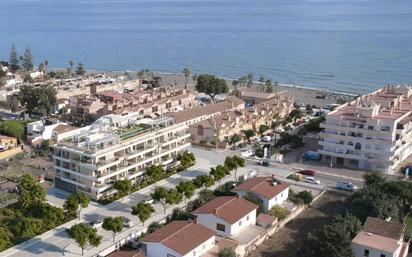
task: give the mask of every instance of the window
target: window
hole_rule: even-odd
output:
[[[247,221],[249,221],[249,214],[246,218]]]
[[[391,128],[388,126],[382,126],[381,129],[383,131],[390,131]]]
[[[364,255],[365,257],[369,257],[369,250],[367,249],[364,250]]]
[[[386,257],[386,255],[385,254],[381,254],[380,257]]]
[[[369,130],[373,130],[375,128],[373,126],[369,125],[368,128]]]
[[[168,257],[176,257],[176,256],[168,253],[167,256]]]
[[[196,256],[196,251],[193,251],[193,256]]]
[[[355,150],[361,150],[361,144],[360,143],[356,143],[355,146]]]
[[[225,232],[225,225],[218,223],[217,222],[216,228],[217,230]]]
[[[242,220],[239,221],[239,226],[242,226]]]

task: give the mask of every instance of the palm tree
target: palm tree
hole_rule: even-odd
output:
[[[71,60],[69,61],[70,69],[70,74],[68,75],[72,76],[73,72],[73,68],[74,64],[73,60]]]
[[[189,68],[185,67],[182,72],[184,74],[185,78],[185,89],[187,89],[188,85],[188,80],[190,76],[191,72],[190,72]]]
[[[47,71],[47,69],[49,62],[46,58],[44,61],[45,69],[46,73]]]
[[[266,89],[265,91],[269,93],[272,93],[273,91],[272,81],[268,79],[265,83],[265,87]]]
[[[261,76],[258,81],[259,81],[260,85],[260,91],[264,91],[264,84],[263,83],[265,82],[265,78],[262,76]]]
[[[232,85],[236,90],[237,88],[237,86],[239,82],[237,81],[239,80],[234,80],[232,81]]]
[[[274,143],[276,147],[277,141],[277,132],[278,128],[281,124],[282,122],[282,118],[279,113],[275,113],[274,117],[273,115],[273,120],[271,124],[271,127],[273,131],[275,139],[275,142]]]

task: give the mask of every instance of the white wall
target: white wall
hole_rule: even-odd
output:
[[[365,249],[368,249],[369,251],[369,257],[381,257],[381,254],[385,254],[386,256],[387,257],[402,257],[400,256],[399,256],[401,248],[401,246],[399,247],[395,253],[391,253],[375,249],[352,243],[352,249],[355,254],[355,257],[364,257],[364,253]]]
[[[185,255],[183,256],[180,254],[160,243],[145,243],[147,247],[147,257],[167,257],[167,253],[173,255],[177,257],[199,257],[206,252],[212,248],[215,244],[215,236],[212,236],[212,237]]]
[[[234,236],[241,230],[245,227],[251,224],[254,225],[256,224],[256,209],[251,212],[240,219],[236,222],[232,224],[229,223],[211,214],[197,214],[197,220],[198,224],[201,224],[215,231],[216,233],[217,234],[221,236],[225,236],[229,237]],[[224,232],[219,230],[217,230],[217,223],[225,225],[225,230]],[[238,223],[241,222],[241,224]]]
[[[270,210],[273,206],[282,204],[284,202],[288,199],[289,189],[290,188],[287,188],[275,197],[271,199],[268,199],[264,197],[254,194],[255,195],[260,199],[262,200],[263,205],[263,209],[266,211]],[[243,198],[248,194],[248,191],[242,191],[244,190],[236,192]]]

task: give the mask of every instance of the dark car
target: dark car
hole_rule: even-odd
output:
[[[297,173],[299,173],[306,176],[314,176],[316,172],[315,171],[306,169],[307,170],[301,170]]]

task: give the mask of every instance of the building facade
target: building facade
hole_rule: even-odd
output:
[[[112,183],[118,180],[129,179],[134,181],[144,174],[146,167],[154,164],[166,166],[175,162],[178,154],[191,144],[186,141],[190,136],[187,132],[187,127],[183,124],[175,124],[172,118],[140,119],[138,114],[124,116],[112,115],[103,116],[91,125],[64,139],[54,146],[54,152],[53,156],[55,176],[55,187],[71,192],[81,191],[90,195],[95,200],[112,193]]]
[[[326,115],[326,120],[320,126],[325,129],[320,135],[319,143],[320,147],[318,151],[322,156],[322,160],[332,165],[343,166],[366,170],[373,170],[388,173],[393,173],[396,166],[412,154],[412,88],[409,86],[387,86],[384,88],[376,91],[370,94],[360,97],[353,101],[343,105]]]

